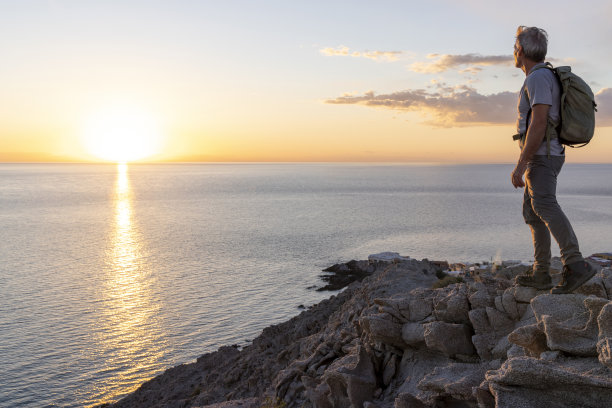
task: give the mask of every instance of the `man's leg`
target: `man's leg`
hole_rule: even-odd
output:
[[[553,287],[549,272],[551,257],[551,244],[550,231],[546,225],[535,212],[533,209],[531,197],[528,192],[528,186],[525,187],[523,206],[523,216],[525,221],[529,226],[531,230],[534,248],[534,263],[532,271],[529,273],[517,276],[515,282],[520,285],[534,287],[541,290],[547,290]]]
[[[556,197],[557,176],[564,162],[564,156],[535,156],[526,173],[526,191],[530,198],[534,213],[545,223],[548,229],[559,245],[563,264],[567,265],[584,260],[579,250],[578,241],[571,225],[558,203]]]
[[[577,238],[569,221],[560,207],[556,199],[556,185],[557,177],[564,162],[564,156],[535,156],[526,173],[526,182],[528,193],[531,199],[533,210],[541,220],[545,222],[550,232],[559,245],[562,259],[564,265],[562,282],[556,287],[550,292],[556,294],[570,293],[586,282],[595,274],[595,270],[585,261],[580,252]]]

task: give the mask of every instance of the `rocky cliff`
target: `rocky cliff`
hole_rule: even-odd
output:
[[[242,349],[228,346],[201,357],[194,363],[175,367],[142,385],[138,390],[111,406],[116,407],[314,407],[319,408],[352,407],[375,408],[442,407],[609,407],[612,402],[612,269],[604,268],[573,295],[554,295],[514,285],[512,277],[526,268],[520,265],[471,273],[460,282],[433,289],[440,275],[439,264],[403,258],[392,261],[361,261],[357,265],[371,274],[360,282],[353,282],[342,292],[310,308],[288,322],[267,328],[251,345]]]

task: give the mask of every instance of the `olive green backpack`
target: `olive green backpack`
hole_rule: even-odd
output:
[[[586,82],[578,76],[571,72],[571,67],[567,66],[562,66],[554,68],[548,61],[545,66],[536,67],[535,69],[546,68],[551,70],[560,83],[561,89],[560,118],[560,123],[552,121],[549,116],[549,121],[546,132],[547,145],[549,150],[550,139],[557,137],[562,144],[572,147],[580,147],[584,146],[590,142],[594,134],[596,105],[593,92]],[[515,135],[514,140],[522,139],[526,135]]]

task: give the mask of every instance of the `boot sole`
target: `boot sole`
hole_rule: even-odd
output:
[[[597,271],[591,267],[591,268],[588,274],[583,276],[575,282],[570,286],[562,287],[556,287],[551,290],[551,294],[568,294],[572,292],[580,287],[588,281],[595,275]]]

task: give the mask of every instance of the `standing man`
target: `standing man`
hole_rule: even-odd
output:
[[[517,31],[514,52],[515,66],[525,72],[526,78],[519,95],[517,127],[520,138],[521,153],[518,162],[510,178],[515,188],[524,187],[523,215],[526,223],[530,226],[534,245],[534,264],[530,273],[517,276],[516,283],[544,290],[552,288],[551,293],[556,294],[570,293],[590,279],[595,273],[594,269],[585,261],[580,251],[577,238],[570,223],[556,200],[556,188],[557,178],[565,159],[565,150],[558,140],[555,129],[549,122],[559,123],[561,88],[555,75],[544,63],[547,51],[547,34],[545,30],[535,27],[520,26]],[[563,278],[559,285],[553,288],[550,274],[551,250],[551,233],[559,245],[563,264]],[[549,131],[550,140],[545,137]]]

